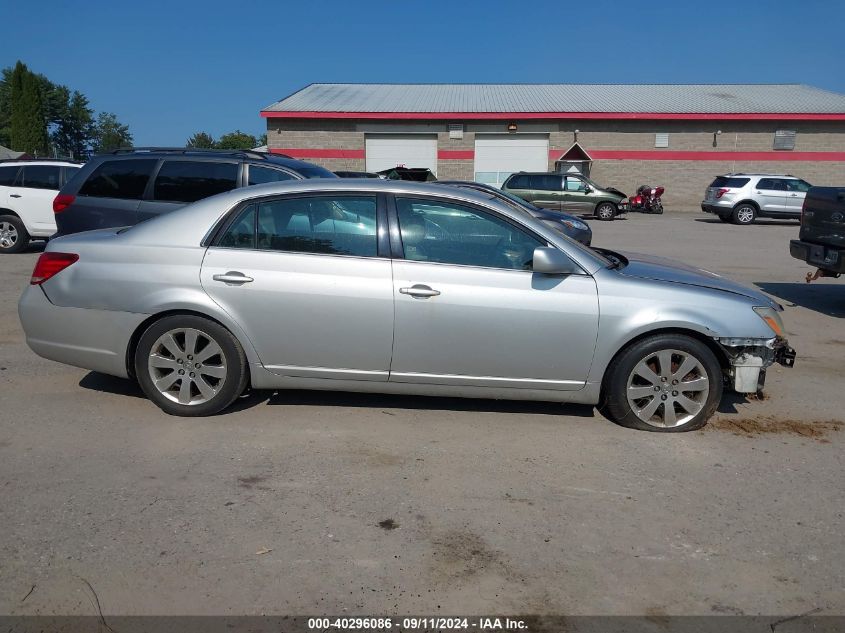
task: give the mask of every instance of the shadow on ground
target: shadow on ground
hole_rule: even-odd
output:
[[[384,409],[484,412],[583,417],[591,418],[596,416],[593,406],[587,405],[546,402],[435,397],[324,391],[284,390],[279,391],[265,390],[249,390],[225,411],[234,412],[253,408],[262,404],[290,406],[327,406]],[[139,386],[133,381],[90,371],[80,380],[79,386],[86,389],[118,395],[141,398],[145,397]]]
[[[755,282],[755,285],[765,292],[789,303],[791,307],[801,306],[832,317],[845,318],[845,284],[827,283],[808,284],[804,283],[789,283]]]

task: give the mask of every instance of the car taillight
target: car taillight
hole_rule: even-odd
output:
[[[79,257],[76,253],[46,252],[41,254],[37,261],[30,280],[30,285],[39,285],[57,274],[77,261]]]
[[[722,197],[724,194],[729,192],[730,190],[726,188],[720,188],[715,194],[717,199]]]
[[[75,200],[75,196],[67,194],[60,194],[55,197],[53,204],[53,209],[54,213],[59,213],[63,211],[69,207]]]

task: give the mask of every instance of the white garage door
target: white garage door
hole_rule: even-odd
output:
[[[372,172],[376,172],[398,166],[402,166],[410,168],[429,168],[436,176],[437,170],[437,135],[367,135],[365,139],[366,159],[366,170]]]
[[[475,143],[475,180],[499,187],[510,174],[519,171],[539,171],[544,172],[548,170],[548,158],[549,144],[548,135],[539,134],[482,135],[477,133]]]

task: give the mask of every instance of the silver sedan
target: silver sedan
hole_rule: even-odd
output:
[[[224,411],[249,385],[256,389],[311,389],[531,400],[598,404],[608,417],[620,424],[644,430],[674,432],[700,428],[716,410],[725,384],[742,393],[757,392],[771,363],[793,364],[794,353],[784,340],[780,306],[761,293],[708,272],[658,258],[590,249],[483,192],[401,181],[310,180],[260,185],[218,195],[130,228],[94,231],[52,240],[35,267],[31,283],[20,300],[19,313],[29,346],[45,358],[137,381],[149,398],[167,413],[192,417]]]

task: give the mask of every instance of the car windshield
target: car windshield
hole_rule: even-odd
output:
[[[322,167],[314,165],[306,167],[300,166],[295,167],[294,169],[303,176],[308,179],[321,178],[339,178],[336,174]]]

